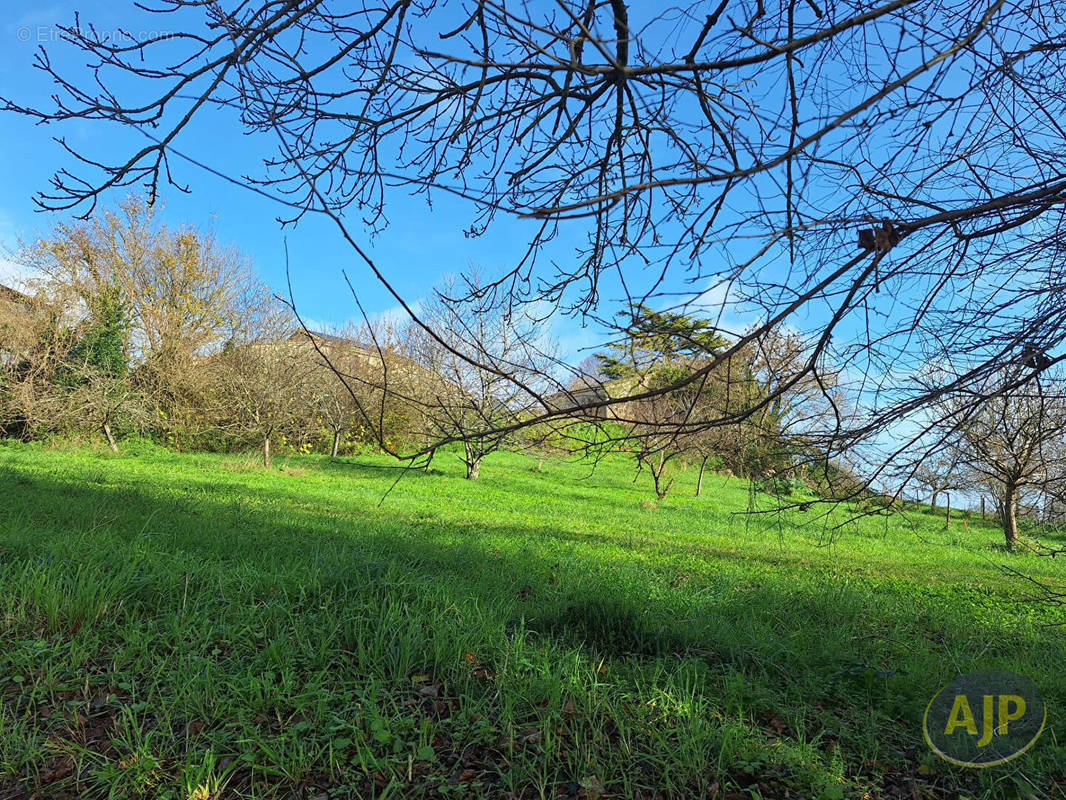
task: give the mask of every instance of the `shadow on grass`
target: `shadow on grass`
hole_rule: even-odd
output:
[[[46,550],[68,550],[72,532],[86,532],[101,545],[66,557],[91,562],[127,558],[130,548],[184,561],[183,568],[248,566],[296,587],[313,574],[316,584],[345,592],[359,589],[352,571],[369,562],[395,563],[412,576],[461,598],[476,598],[494,609],[509,627],[522,620],[529,629],[589,650],[592,657],[640,657],[714,653],[710,662],[731,661],[741,668],[774,662],[774,671],[802,684],[822,681],[836,663],[859,663],[871,657],[869,644],[887,630],[903,627],[921,635],[929,633],[901,614],[920,613],[923,600],[881,608],[867,589],[798,580],[794,564],[779,577],[766,568],[774,559],[718,553],[696,544],[684,549],[722,567],[685,585],[691,575],[647,562],[646,554],[628,550],[617,540],[602,534],[581,534],[555,527],[447,522],[433,518],[432,509],[399,513],[391,508],[365,508],[353,519],[352,509],[302,505],[279,517],[276,508],[258,508],[255,500],[302,499],[298,492],[259,488],[234,495],[232,484],[174,479],[156,493],[144,486],[108,486],[28,475],[20,470],[3,469],[0,520],[33,529],[30,535],[11,534],[3,559],[30,558]],[[973,643],[975,630],[987,627],[986,641],[996,640],[995,650],[1005,652],[1033,646],[1033,642],[997,628],[997,621],[968,619],[964,608],[951,609],[942,604],[926,611],[938,624],[924,646],[930,672],[939,673],[942,659],[961,655],[943,652],[943,642]],[[595,548],[612,547],[612,558],[602,563]],[[749,560],[761,568],[753,573],[741,569]],[[924,644],[916,639],[909,648],[920,651]],[[1062,642],[1047,645],[1057,652]]]

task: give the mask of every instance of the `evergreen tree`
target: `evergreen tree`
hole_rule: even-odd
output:
[[[650,388],[661,388],[684,377],[691,365],[712,356],[728,343],[718,334],[714,324],[708,320],[673,312],[659,312],[642,305],[637,305],[619,315],[625,322],[625,338],[620,342],[609,344],[607,353],[597,355],[603,375],[609,379],[639,377]]]

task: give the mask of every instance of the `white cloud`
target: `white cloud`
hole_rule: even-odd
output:
[[[374,328],[387,327],[396,328],[402,326],[411,319],[410,315],[401,305],[397,304],[381,311],[368,313],[371,324]],[[420,299],[408,304],[414,313],[418,314],[423,306]],[[361,318],[357,322],[362,323]]]
[[[321,318],[301,315],[304,325],[310,330],[319,332],[336,333],[362,329],[366,322],[362,315],[357,314],[341,320]],[[391,328],[398,328],[411,319],[402,306],[396,305],[380,311],[368,312],[367,317],[372,327],[376,330]],[[421,307],[421,300],[408,304],[417,314]]]
[[[751,326],[760,322],[766,317],[763,313],[751,307],[746,307],[731,295],[732,288],[729,279],[725,277],[717,277],[712,279],[707,288],[693,300],[687,303],[684,312],[712,319],[717,328],[730,334],[738,335]]]

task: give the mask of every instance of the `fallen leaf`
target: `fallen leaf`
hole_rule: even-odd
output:
[[[518,740],[519,744],[537,744],[541,739],[542,735],[540,730],[536,728],[526,728],[519,731]]]
[[[60,780],[69,776],[73,771],[72,764],[68,761],[62,761],[52,768],[41,774],[39,779],[41,783],[49,783]]]
[[[605,788],[596,776],[587,776],[581,779],[579,797],[582,800],[599,800],[605,792]]]

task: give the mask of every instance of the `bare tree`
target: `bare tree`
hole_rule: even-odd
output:
[[[331,434],[330,458],[338,458],[342,438],[349,429],[355,418],[355,410],[351,395],[331,369],[324,369],[316,372],[313,390],[314,409]]]
[[[1002,523],[1006,547],[1013,548],[1018,538],[1018,507],[1022,492],[1028,489],[1044,490],[1066,472],[1066,397],[1063,384],[1057,380],[1040,381],[1033,389],[1011,387],[1017,380],[1017,369],[1006,372],[999,385],[985,385],[953,396],[947,402],[946,423],[953,428],[954,458],[993,491]]]
[[[297,329],[289,309],[268,294],[250,296],[244,315],[244,323],[238,335],[210,360],[213,411],[220,426],[252,438],[260,445],[264,467],[271,468],[277,436],[297,428],[306,429],[313,417],[312,396],[312,380],[316,368],[299,336],[292,336]]]
[[[612,304],[705,308],[717,288],[719,312],[742,307],[759,320],[704,366],[641,394],[661,397],[693,385],[770,330],[785,323],[804,333],[800,378],[828,362],[844,375],[855,409],[818,432],[821,453],[867,463],[869,481],[887,466],[913,471],[923,461],[916,421],[943,393],[980,382],[1010,362],[1032,363],[1036,374],[1060,359],[1066,328],[1066,142],[1059,122],[1066,114],[1066,23],[1053,3],[858,0],[653,4],[567,0],[540,7],[471,0],[456,5],[395,0],[335,7],[331,2],[161,0],[172,34],[131,43],[103,37],[82,20],[66,29],[65,44],[86,53],[90,68],[65,72],[42,50],[36,63],[57,82],[54,106],[10,96],[4,107],[43,122],[140,129],[151,141],[109,164],[98,153],[82,152],[78,175],[63,169],[40,201],[49,208],[89,208],[114,187],[142,182],[152,197],[168,181],[183,187],[183,136],[197,118],[229,122],[271,144],[263,172],[243,183],[284,202],[292,217],[326,214],[372,272],[415,317],[418,311],[394,288],[397,265],[374,263],[345,222],[345,209],[378,229],[395,191],[449,196],[470,207],[469,235],[477,235],[505,215],[525,222],[528,233],[498,285],[515,305],[544,303],[596,325],[607,341],[620,335]],[[933,352],[950,352],[965,368],[954,385],[930,389],[911,379]],[[536,413],[492,421],[498,433],[572,413],[535,400]],[[577,258],[559,258],[551,243],[564,227],[586,237]],[[462,351],[420,318],[421,331],[468,365]],[[895,443],[859,457],[855,451],[877,438]],[[753,416],[775,400],[773,391],[744,413]],[[728,420],[688,418],[681,426],[720,424]],[[603,408],[603,398],[589,397],[589,410]],[[610,407],[636,398],[608,398]]]
[[[554,358],[554,344],[543,334],[535,320],[521,310],[513,310],[501,292],[485,285],[477,271],[463,284],[447,282],[426,304],[421,314],[438,336],[430,336],[417,326],[411,326],[408,337],[409,355],[433,377],[423,390],[425,412],[431,438],[461,442],[467,479],[477,479],[483,458],[504,446],[513,430],[519,427],[537,397],[544,375]]]
[[[946,507],[950,515],[950,492],[973,488],[974,478],[957,449],[945,448],[938,452],[930,452],[924,461],[914,472],[914,482],[928,492],[930,508],[936,509],[940,494],[947,494]]]
[[[393,350],[393,337],[388,330],[377,330],[374,335],[379,341],[386,341],[387,351],[374,348],[367,331],[346,329],[336,333],[303,330],[308,358],[315,362],[316,368],[311,379],[314,411],[331,434],[330,457],[337,458],[343,435],[356,431],[365,433],[378,428],[382,438],[393,439],[402,436],[400,419],[415,406],[414,400],[403,391],[410,388],[404,370]]]
[[[88,362],[71,365],[69,372],[61,383],[51,385],[38,396],[35,408],[41,416],[41,424],[69,429],[87,428],[102,434],[109,448],[117,454],[119,447],[114,430],[118,423],[127,421],[142,432],[151,420],[149,406],[139,388],[125,375],[107,374]]]

